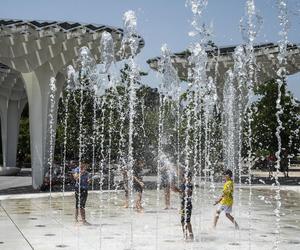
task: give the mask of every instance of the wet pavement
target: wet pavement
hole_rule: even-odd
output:
[[[240,225],[240,230],[236,230],[222,213],[216,230],[211,229],[215,208],[212,204],[216,198],[212,197],[221,191],[221,187],[216,188],[215,194],[209,186],[194,190],[192,222],[195,238],[193,242],[183,240],[178,209],[180,201],[177,195],[172,193],[172,205],[174,209],[164,210],[163,194],[158,195],[160,199],[158,204],[156,190],[146,190],[143,197],[144,212],[139,213],[133,209],[123,209],[123,192],[90,192],[86,208],[87,218],[91,225],[87,226],[74,223],[74,198],[72,193],[65,193],[64,197],[59,193],[53,193],[50,200],[49,194],[35,194],[0,196],[0,249],[36,249],[41,250],[52,249],[87,249],[120,250],[131,249],[142,250],[159,249],[163,250],[186,249],[204,249],[208,250],[225,249],[229,250],[242,249],[260,249],[264,250],[273,249],[276,239],[276,218],[274,214],[275,202],[274,203],[275,191],[268,187],[252,189],[252,199],[250,204],[248,188],[236,189],[235,194],[235,202],[233,214]],[[300,249],[300,194],[292,191],[281,191],[280,240],[278,249],[289,250]]]

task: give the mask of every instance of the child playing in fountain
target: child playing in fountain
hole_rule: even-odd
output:
[[[192,194],[193,190],[192,177],[192,173],[190,172],[185,171],[182,176],[182,183],[180,186],[180,188],[174,187],[174,191],[180,193],[181,195],[181,222],[183,233],[184,239],[189,240],[193,240],[194,237],[193,234],[191,222],[192,208]]]
[[[233,216],[231,215],[233,202],[233,198],[234,184],[232,178],[232,171],[229,169],[224,172],[225,179],[226,181],[223,187],[223,193],[221,197],[213,204],[215,205],[220,204],[216,212],[214,219],[214,223],[213,228],[216,228],[217,223],[221,212],[224,211],[226,215],[227,218],[234,224],[236,229],[239,229],[239,227]]]
[[[91,224],[86,221],[86,218],[85,207],[88,195],[88,185],[91,180],[90,177],[89,173],[87,171],[88,164],[84,162],[81,162],[79,167],[75,168],[73,176],[75,180],[75,197],[76,201],[75,216],[75,221],[78,222],[78,219],[79,211],[81,216],[83,226],[84,225],[89,225]]]
[[[138,212],[142,212],[143,211],[142,202],[142,194],[144,187],[144,185],[142,177],[142,172],[144,165],[144,161],[142,160],[137,160],[133,167],[133,188],[137,193],[136,208]]]
[[[164,190],[165,202],[165,208],[166,210],[171,208],[171,190],[174,191],[175,184],[176,172],[172,163],[168,161],[164,161],[162,165],[161,174],[161,186],[162,186]]]
[[[129,196],[128,179],[128,170],[126,165],[124,163],[123,166],[122,165],[121,170],[123,178],[123,186],[125,194],[125,199],[124,208],[128,208],[129,206]]]

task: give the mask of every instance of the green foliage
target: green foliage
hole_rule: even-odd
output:
[[[20,121],[19,130],[19,134],[17,150],[17,162],[20,166],[20,164],[29,163],[31,162],[30,151],[30,142],[29,123],[29,108],[27,103],[22,113]]]
[[[278,144],[276,134],[276,129],[278,125],[276,114],[277,110],[276,107],[276,103],[278,95],[278,84],[275,80],[264,84],[258,85],[255,90],[255,94],[259,96],[258,100],[252,104],[253,116],[252,128],[253,134],[253,150],[257,157],[273,154],[273,156],[278,149]],[[282,107],[283,113],[279,116],[284,128],[280,132],[282,149],[287,151],[290,155],[296,155],[300,146],[299,135],[299,130],[298,130],[300,123],[299,117],[300,113],[300,104],[295,100],[293,96],[286,88],[286,83],[284,83],[281,88],[281,99],[280,103]]]
[[[122,79],[118,87],[106,90],[106,94],[97,100],[97,105],[94,107],[94,95],[90,92],[83,92],[83,108],[82,127],[83,143],[84,147],[83,157],[86,161],[91,162],[94,154],[96,162],[103,160],[107,162],[109,157],[112,162],[118,162],[121,150],[126,158],[128,151],[129,113],[129,80],[128,73],[129,68],[128,65],[121,71]],[[137,83],[138,88],[136,90],[136,100],[134,124],[135,129],[133,137],[134,158],[144,158],[148,164],[152,165],[157,143],[158,125],[158,110],[159,96],[157,90]],[[80,92],[71,93],[68,104],[69,108],[68,114],[66,112],[66,100],[67,94],[65,90],[59,103],[56,139],[55,157],[56,161],[62,162],[63,158],[64,144],[64,126],[65,116],[68,115],[67,138],[66,156],[67,160],[71,160],[78,159],[79,153],[79,126]],[[101,143],[103,135],[103,148]],[[121,141],[121,135],[123,135],[123,140]]]

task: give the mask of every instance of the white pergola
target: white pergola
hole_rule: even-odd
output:
[[[49,101],[49,85],[51,76],[56,78],[56,100],[55,115],[57,110],[57,104],[64,84],[66,80],[66,68],[69,64],[75,66],[79,48],[86,45],[91,51],[96,60],[99,60],[101,54],[100,47],[100,42],[101,36],[104,31],[111,33],[114,41],[115,60],[121,60],[120,55],[117,53],[120,49],[123,33],[122,29],[102,25],[82,24],[78,23],[62,22],[10,20],[0,20],[0,108],[2,141],[3,161],[3,166],[0,170],[0,174],[9,172],[9,167],[15,167],[20,118],[23,109],[27,102],[29,106],[30,138],[32,177],[32,184],[34,188],[39,188],[42,184],[49,152],[49,135],[48,131]],[[139,36],[139,51],[144,45],[144,40]]]
[[[237,46],[217,47],[214,46],[206,50],[208,58],[206,68],[207,66],[207,76],[212,76],[216,81],[218,94],[222,96],[226,73],[228,70],[233,68],[234,64],[234,57],[233,59],[234,52]],[[265,44],[261,44],[254,46],[254,52],[256,64],[256,78],[258,83],[263,83],[277,78],[277,72],[279,68],[279,62],[277,57],[279,53],[279,48],[278,44],[269,43]],[[171,57],[172,63],[176,70],[180,79],[184,81],[188,81],[188,69],[194,65],[190,65],[188,59],[191,54],[189,50],[179,53],[174,53]],[[290,44],[287,47],[286,69],[289,76],[300,71],[300,45]],[[155,57],[157,58],[149,59],[147,62],[152,69],[157,70],[160,58],[161,57]]]

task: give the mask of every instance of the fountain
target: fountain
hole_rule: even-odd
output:
[[[172,53],[166,43],[161,46],[161,56],[147,61],[151,68],[157,70],[160,81],[157,92],[153,91],[150,105],[141,77],[141,72],[136,58],[139,51],[140,39],[137,33],[137,19],[133,11],[125,12],[123,18],[124,27],[119,47],[115,43],[115,38],[109,31],[103,31],[96,47],[101,51],[100,56],[93,55],[95,50],[85,46],[78,48],[77,58],[66,69],[67,80],[60,103],[56,97],[59,90],[56,78],[51,78],[49,85],[49,112],[48,116],[49,152],[45,154],[49,171],[50,187],[49,194],[42,194],[32,201],[8,197],[0,204],[3,211],[11,221],[15,220],[15,213],[19,215],[18,205],[24,210],[31,205],[29,227],[39,227],[39,231],[31,232],[26,239],[32,249],[44,248],[107,249],[234,249],[299,248],[300,242],[293,236],[300,230],[298,193],[283,191],[279,177],[280,164],[282,154],[281,135],[284,128],[282,121],[282,87],[287,76],[300,70],[300,46],[287,43],[288,28],[287,9],[285,0],[278,0],[281,39],[278,44],[255,44],[262,20],[258,14],[254,0],[246,0],[245,15],[241,20],[240,26],[244,44],[231,47],[218,47],[211,41],[213,30],[202,21],[209,0],[187,0],[186,5],[192,13],[189,49],[182,53]],[[276,169],[272,186],[264,185],[256,186],[254,176],[253,123],[255,112],[252,105],[256,98],[254,94],[257,84],[275,78],[278,84],[278,94],[276,104],[277,138]],[[193,188],[193,205],[192,222],[194,234],[194,240],[183,240],[179,214],[180,202],[174,198],[164,211],[162,201],[162,176],[166,170],[177,172],[176,185],[185,184],[184,195],[188,195],[187,178],[191,172]],[[73,222],[74,198],[68,178],[72,173],[69,167],[70,160],[76,160],[75,165],[90,162],[91,186],[87,206],[87,217],[91,224],[85,227]],[[221,192],[222,171],[231,168],[236,186],[234,209],[233,214],[241,226],[239,231],[226,221],[219,224],[216,232],[211,230],[214,209],[213,204]],[[135,210],[135,192],[134,185],[136,161],[143,160],[149,164],[149,177],[144,170],[145,191],[143,198],[144,211]],[[59,104],[59,131],[63,139],[60,147],[62,180],[60,193],[54,187],[54,172],[55,146],[56,108]],[[36,237],[49,236],[61,235],[50,241],[38,241]],[[145,138],[153,136],[154,145],[148,145]],[[43,224],[33,224],[34,219],[45,220]],[[24,224],[20,223],[18,230],[26,232]],[[123,183],[128,193],[124,199]],[[123,207],[125,198],[129,200],[127,206]],[[289,146],[294,141],[290,135]],[[186,88],[182,87],[182,81],[186,82]],[[122,178],[121,173],[126,173],[126,178]],[[47,234],[43,227],[52,232]],[[300,133],[295,129],[294,134]],[[81,177],[79,169],[79,182]]]
[[[247,169],[248,196],[247,200],[248,240],[248,248],[252,249],[253,227],[253,204],[254,200],[252,180],[252,170],[253,162],[251,122],[252,116],[253,89],[258,79],[267,79],[273,76],[274,69],[256,70],[271,53],[278,53],[278,62],[283,65],[277,72],[280,83],[287,73],[285,66],[287,60],[293,60],[296,47],[287,43],[286,32],[285,5],[280,1],[280,17],[284,31],[282,32],[284,40],[277,46],[272,44],[255,46],[254,42],[261,24],[261,19],[256,13],[254,0],[246,1],[246,12],[245,23],[241,22],[241,30],[246,45],[235,47],[226,66],[223,57],[228,56],[226,49],[218,48],[208,40],[213,30],[200,22],[208,1],[189,0],[186,5],[192,8],[193,18],[191,22],[192,30],[189,34],[193,39],[198,38],[190,47],[189,53],[183,55],[187,61],[186,72],[177,72],[178,67],[173,61],[174,56],[165,44],[161,47],[162,54],[161,58],[149,61],[151,67],[157,68],[162,78],[162,83],[159,88],[158,155],[157,159],[155,225],[155,248],[160,250],[161,192],[161,171],[165,164],[176,164],[178,172],[183,164],[185,173],[193,171],[194,201],[199,208],[196,213],[200,219],[196,220],[196,239],[203,245],[205,241],[203,223],[205,222],[203,209],[208,206],[205,197],[209,194],[215,200],[218,181],[216,176],[222,167],[231,169],[239,185],[238,200],[239,219],[243,200],[242,181],[242,172]],[[112,181],[112,165],[113,129],[117,129],[113,123],[113,108],[121,110],[118,147],[118,171],[126,166],[128,177],[129,199],[130,206],[129,219],[130,230],[128,246],[133,250],[135,243],[134,216],[133,211],[134,203],[133,180],[135,124],[137,113],[137,93],[139,78],[139,70],[134,58],[138,48],[135,12],[129,11],[124,14],[124,34],[120,51],[121,58],[126,58],[126,53],[131,55],[126,59],[128,80],[128,86],[118,85],[121,81],[115,66],[113,39],[109,33],[103,32],[100,44],[102,55],[98,65],[87,47],[80,48],[77,73],[71,65],[68,69],[67,104],[70,92],[79,91],[79,163],[85,157],[88,145],[92,144],[92,174],[94,175],[98,164],[99,174],[99,198],[101,212],[106,205],[104,199],[108,202],[109,210],[111,209],[110,193],[104,198],[105,194],[103,190],[104,178],[104,170],[107,170],[107,189],[112,190],[114,185],[116,193],[119,185]],[[278,146],[275,181],[276,189],[276,207],[274,211],[276,218],[276,240],[274,246],[277,250],[280,243],[280,185],[278,179],[281,146],[280,141],[280,133],[282,126],[280,120],[281,111],[279,90],[277,105],[277,120],[279,125],[277,130]],[[84,113],[84,93],[93,96],[93,110],[92,143],[85,141],[88,135],[83,127]],[[244,116],[247,120],[247,157],[242,159],[242,147]],[[128,113],[124,116],[124,104],[118,90],[119,87],[124,87],[128,95]],[[185,78],[189,81],[185,99],[181,98],[180,78]],[[240,232],[238,238],[234,237],[232,246],[239,246],[243,240]],[[217,153],[220,148],[223,152],[223,166],[218,166],[220,160]],[[102,222],[100,222],[100,243],[104,237]],[[97,155],[96,146],[100,138],[100,155]],[[128,124],[128,135],[124,133],[126,120]],[[144,137],[144,108],[142,104],[143,129]],[[176,154],[172,159],[166,158],[166,154]],[[170,128],[169,117],[176,122]],[[125,149],[125,138],[128,136],[127,153]],[[108,130],[108,138],[105,138],[104,130]],[[53,159],[53,153],[49,152],[49,159]],[[104,216],[104,211],[100,213],[100,221]],[[222,132],[222,140],[217,139]],[[95,178],[91,187],[94,189]],[[224,80],[224,86],[219,85]],[[175,140],[176,146],[172,145]]]
[[[186,169],[190,169],[190,162],[189,158],[191,154],[197,153],[197,148],[202,149],[201,140],[191,137],[191,120],[196,119],[193,127],[197,134],[204,136],[204,160],[200,157],[196,166],[204,166],[204,192],[207,193],[206,187],[208,178],[213,191],[214,187],[214,170],[212,166],[216,167],[218,160],[211,164],[210,156],[213,151],[211,147],[211,128],[209,124],[213,118],[212,114],[217,108],[220,100],[223,104],[222,110],[223,124],[223,155],[224,167],[233,170],[234,178],[238,180],[239,188],[238,209],[240,213],[242,191],[241,187],[243,172],[247,170],[247,180],[249,193],[248,198],[248,224],[249,230],[248,237],[249,249],[252,249],[252,239],[253,215],[252,170],[254,162],[252,144],[252,121],[253,111],[251,106],[254,100],[253,88],[258,84],[258,80],[265,81],[277,75],[278,79],[278,97],[276,103],[277,112],[276,116],[278,124],[276,135],[278,142],[277,161],[275,179],[275,209],[276,223],[274,248],[278,249],[280,243],[281,191],[278,177],[280,165],[281,145],[280,133],[283,128],[280,118],[283,113],[281,105],[281,87],[288,71],[290,75],[299,70],[299,65],[294,63],[295,58],[299,58],[298,45],[288,44],[287,35],[288,26],[287,11],[287,5],[285,1],[278,1],[280,24],[283,30],[278,33],[283,37],[278,45],[253,45],[263,20],[256,12],[255,2],[251,0],[246,2],[246,18],[241,21],[241,30],[246,45],[234,47],[234,53],[230,54],[233,48],[217,48],[214,44],[211,48],[207,38],[211,32],[205,25],[200,25],[201,15],[208,1],[192,1],[187,1],[193,13],[191,24],[194,30],[189,33],[190,37],[199,36],[199,42],[194,43],[189,50],[182,53],[170,54],[168,62],[170,66],[182,80],[188,80],[187,100],[185,114],[186,118],[185,139],[185,163]],[[165,62],[165,54],[160,57],[148,60],[150,67],[158,71],[166,77],[169,71],[161,70],[161,62]],[[243,159],[241,152],[242,148],[243,124],[247,124],[247,157]],[[270,60],[270,54],[269,46],[276,48],[277,60],[271,60],[272,67],[264,68],[267,64],[262,62],[262,58],[266,56]],[[169,84],[174,83],[174,89],[169,87],[169,92],[163,94],[172,96],[178,82],[170,80]],[[195,176],[201,180],[202,168],[200,172],[195,171]],[[194,153],[190,147],[189,140],[195,145]],[[197,123],[204,127],[198,131]],[[239,246],[241,240],[239,235],[239,243],[232,243]],[[218,91],[211,91],[211,86]],[[201,120],[201,112],[205,114]],[[192,102],[193,108],[189,107]],[[197,103],[198,97],[201,101]],[[201,107],[199,111],[194,111]],[[247,122],[243,121],[246,117]],[[163,134],[164,130],[159,132]]]

